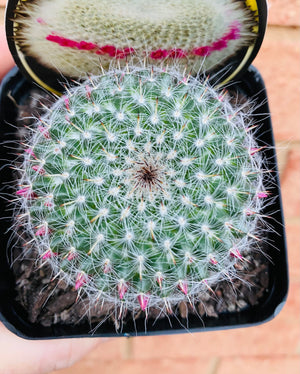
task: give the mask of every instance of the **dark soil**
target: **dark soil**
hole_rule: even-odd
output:
[[[99,308],[89,308],[89,301],[83,293],[79,294],[73,287],[67,285],[61,280],[55,278],[48,264],[41,266],[32,252],[30,258],[23,258],[22,249],[14,251],[14,258],[13,269],[16,281],[17,301],[27,312],[29,322],[38,323],[44,326],[49,326],[55,324],[67,324],[71,325],[85,323],[100,323],[111,311],[109,306],[99,306]],[[197,314],[205,320],[206,317],[218,318],[221,313],[231,313],[246,309],[257,304],[268,293],[269,275],[269,261],[263,253],[257,252],[236,266],[239,274],[241,274],[242,280],[238,279],[221,282],[212,290],[201,296],[201,300],[195,305]],[[54,100],[51,96],[36,88],[31,91],[27,104],[18,107],[19,111],[19,124],[20,130],[19,135],[22,141],[22,128],[32,123],[32,115],[39,116],[43,111],[43,105],[47,106]],[[193,308],[187,303],[181,302],[173,313],[182,319],[187,318],[187,314],[195,314]],[[158,310],[149,308],[148,318],[161,318],[166,317]],[[117,328],[119,327],[114,312],[110,318]],[[133,317],[137,319],[146,317],[144,313],[140,312]],[[124,321],[133,316],[128,313],[124,317]],[[267,248],[262,249],[267,253]]]

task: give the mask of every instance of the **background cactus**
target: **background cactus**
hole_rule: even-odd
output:
[[[87,1],[77,0],[32,0],[21,2],[16,11],[16,25],[15,36],[19,46],[26,55],[36,58],[42,64],[58,71],[65,76],[79,77],[83,74],[99,74],[99,61],[106,70],[115,59],[122,65],[129,59],[133,65],[147,57],[150,63],[159,65],[165,60],[187,67],[188,71],[195,72],[208,70],[223,64],[243,47],[251,45],[257,34],[257,21],[253,12],[241,0],[152,0],[151,2],[143,0],[91,0]]]
[[[72,89],[55,103],[28,133],[17,193],[19,206],[17,225],[22,225],[27,236],[26,251],[33,249],[38,251],[40,261],[52,264],[55,274],[89,295],[92,303],[103,302],[133,311],[139,309],[147,311],[149,307],[160,307],[168,311],[181,300],[187,300],[192,304],[202,299],[200,293],[223,279],[230,279],[236,276],[235,263],[246,260],[244,256],[259,248],[263,203],[268,194],[263,185],[263,163],[252,134],[254,126],[244,108],[231,106],[226,92],[217,92],[206,82],[202,83],[191,77],[156,69],[128,68],[92,78]]]

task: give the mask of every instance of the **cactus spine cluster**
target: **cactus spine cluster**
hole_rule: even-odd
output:
[[[201,292],[224,279],[235,277],[235,265],[256,247],[259,240],[259,225],[264,198],[262,158],[251,133],[254,127],[244,110],[232,106],[225,92],[217,92],[206,81],[202,83],[194,78],[158,69],[135,68],[116,71],[92,78],[70,90],[39,120],[28,134],[17,193],[19,205],[18,225],[22,224],[27,236],[26,252],[32,248],[39,253],[40,261],[50,263],[56,273],[79,291],[84,290],[94,301],[98,300],[133,311],[157,306],[171,310],[173,305],[183,300],[195,303],[201,298]]]
[[[124,66],[129,59],[133,65],[147,57],[151,63],[160,65],[163,60],[182,66],[186,66],[189,71],[196,73],[200,70],[211,69],[225,62],[228,58],[253,42],[256,36],[254,29],[256,25],[254,14],[241,0],[154,0],[150,2],[145,0],[50,0],[32,0],[21,2],[17,12],[16,38],[24,54],[35,58],[42,64],[58,71],[66,76],[77,77],[83,74],[99,74],[99,61],[106,70],[114,60]]]

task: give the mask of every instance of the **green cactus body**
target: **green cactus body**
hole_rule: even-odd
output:
[[[251,134],[251,123],[245,112],[231,106],[225,93],[218,93],[205,82],[156,69],[137,69],[123,70],[92,78],[73,89],[58,101],[37,124],[28,137],[18,191],[22,223],[32,247],[38,250],[40,260],[51,263],[55,271],[78,290],[84,290],[93,298],[117,305],[124,305],[128,310],[146,309],[153,306],[171,306],[182,300],[199,301],[201,292],[221,280],[236,276],[235,265],[256,247],[259,240],[259,221],[264,199],[268,195],[264,191],[260,156]]]
[[[243,47],[248,46],[255,40],[256,34],[253,30],[257,26],[254,14],[242,1],[232,0],[154,0],[150,2],[145,0],[91,0],[87,1],[77,0],[30,0],[22,3],[17,11],[16,39],[25,54],[36,59],[45,66],[57,70],[65,76],[79,77],[83,74],[99,74],[99,61],[106,70],[115,59],[122,66],[129,60],[133,64],[139,63],[146,57],[150,63],[160,65],[166,58],[170,63],[185,67],[192,72],[204,71],[222,64]]]

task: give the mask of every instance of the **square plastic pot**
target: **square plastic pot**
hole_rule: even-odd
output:
[[[225,329],[258,325],[275,317],[283,307],[287,296],[288,284],[287,256],[280,190],[273,134],[266,93],[265,85],[258,71],[250,66],[238,83],[231,85],[230,90],[237,90],[254,99],[258,105],[254,114],[256,124],[260,124],[260,133],[256,135],[258,144],[269,146],[265,153],[268,161],[268,169],[273,169],[274,186],[271,194],[275,197],[272,204],[268,206],[264,214],[272,213],[272,219],[270,223],[273,228],[268,237],[268,242],[275,244],[264,249],[271,259],[269,269],[269,285],[257,305],[247,307],[240,311],[221,313],[218,318],[205,317],[201,319],[197,316],[189,315],[188,324],[188,332],[194,332]],[[154,321],[150,319],[146,321],[139,319],[125,324],[121,333],[116,333],[114,324],[108,321],[103,323],[92,335],[91,331],[95,326],[88,323],[74,326],[66,324],[54,325],[46,327],[38,323],[30,323],[26,312],[16,300],[15,281],[10,262],[11,252],[14,245],[9,230],[12,220],[11,213],[7,201],[1,197],[0,203],[0,320],[14,333],[24,338],[35,339],[98,336],[112,336],[151,335],[181,333],[186,332],[186,320],[171,316]],[[17,104],[22,105],[28,96],[32,84],[25,79],[16,67],[5,77],[0,88],[0,141],[1,147],[0,164],[0,191],[9,184],[13,185],[13,177],[7,161],[13,157],[3,143],[15,139],[16,106],[11,98],[12,96]],[[147,328],[145,333],[145,324]]]

